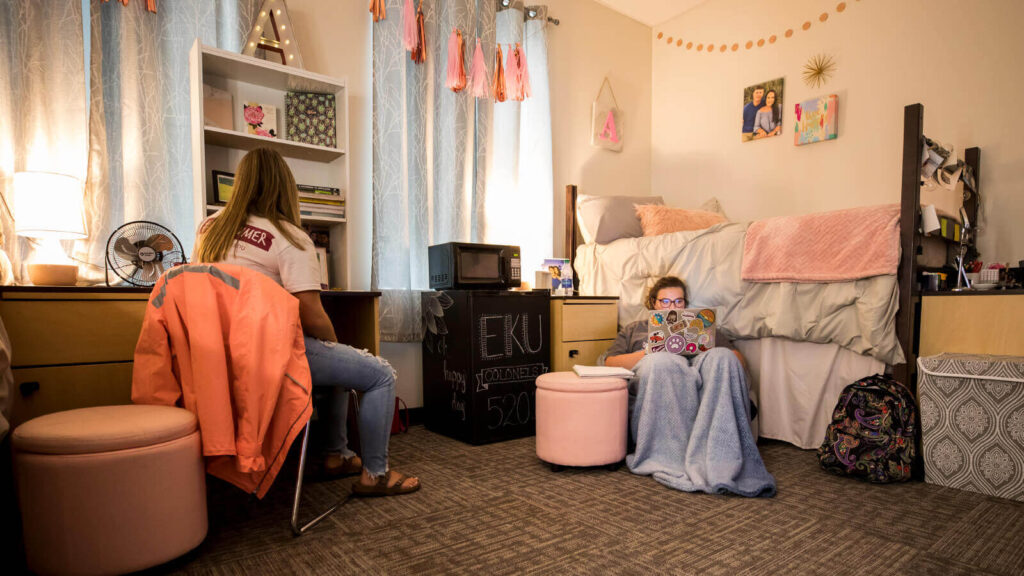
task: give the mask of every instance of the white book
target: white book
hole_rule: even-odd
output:
[[[632,371],[625,368],[605,366],[592,366],[574,365],[573,369],[578,376],[583,378],[590,377],[608,377],[631,378],[635,375]]]

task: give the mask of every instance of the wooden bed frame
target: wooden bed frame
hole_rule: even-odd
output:
[[[900,241],[902,257],[898,268],[899,308],[896,318],[897,338],[908,362],[893,367],[895,378],[909,387],[916,394],[916,361],[919,341],[918,330],[920,319],[920,292],[916,279],[920,271],[916,256],[921,252],[921,236],[919,232],[921,221],[920,207],[921,155],[924,145],[923,122],[923,105],[914,104],[904,107],[904,128],[900,228]],[[566,190],[565,223],[565,251],[574,263],[581,238],[575,213],[578,190],[576,185],[567,185]],[[974,147],[965,150],[965,163],[971,167],[975,180],[975,189],[980,191],[980,148]],[[972,194],[970,198],[964,201],[964,208],[972,225],[977,225],[977,194]]]

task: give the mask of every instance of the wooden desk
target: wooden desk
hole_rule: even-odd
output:
[[[1024,356],[1024,290],[999,291],[998,290],[951,293],[926,292],[922,295],[919,356],[932,356],[943,352]]]
[[[9,286],[0,288],[0,314],[10,337],[15,388],[12,392],[11,427],[43,414],[80,407],[130,403],[133,356],[150,292],[148,288],[57,287]],[[321,295],[324,306],[333,323],[340,341],[376,354],[379,350],[378,292],[326,291]]]

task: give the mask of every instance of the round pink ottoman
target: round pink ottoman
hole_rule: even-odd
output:
[[[200,544],[207,532],[205,474],[196,419],[192,413],[176,407],[143,405],[122,405],[78,409],[41,416],[19,426],[12,434],[15,472],[22,518],[27,566],[38,574],[104,574],[132,572],[160,564],[181,555]]]
[[[618,465],[626,455],[628,398],[626,380],[619,378],[580,378],[573,372],[554,372],[541,375],[536,381],[536,449],[538,457],[557,470],[559,466],[587,466]]]

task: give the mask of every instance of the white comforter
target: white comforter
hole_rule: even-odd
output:
[[[674,275],[683,279],[689,287],[688,306],[716,308],[720,330],[732,339],[779,337],[800,341],[837,344],[854,352],[869,355],[891,365],[906,361],[895,334],[895,316],[898,306],[896,276],[884,275],[847,282],[821,283],[747,283],[740,278],[744,237],[749,223],[725,223],[702,231],[682,232],[649,237],[619,239],[606,245],[588,244],[579,247],[573,266],[580,278],[580,294],[585,295],[616,295],[620,297],[619,320],[621,326],[645,316],[644,301],[649,286],[660,276]]]

